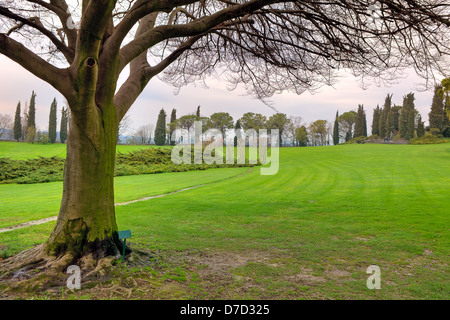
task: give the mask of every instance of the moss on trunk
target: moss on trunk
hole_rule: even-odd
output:
[[[75,260],[91,253],[97,260],[110,255],[116,256],[120,255],[122,248],[122,242],[118,239],[114,205],[114,190],[113,183],[116,148],[116,121],[113,107],[104,107],[100,109],[96,104],[89,106],[74,106],[72,110],[83,110],[72,114],[70,129],[67,145],[67,155],[65,164],[63,194],[60,210],[56,226],[45,245],[46,254],[56,257],[69,254]]]

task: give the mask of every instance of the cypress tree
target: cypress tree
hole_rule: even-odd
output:
[[[172,109],[170,120],[170,124],[169,125],[170,129],[169,134],[169,139],[170,145],[175,145],[175,141],[172,141],[172,135],[173,133],[176,129],[176,109]]]
[[[154,138],[155,142],[156,145],[161,146],[165,144],[166,140],[166,114],[164,110],[165,109],[161,109],[159,113],[156,125]]]
[[[387,137],[390,138],[393,132],[393,128],[392,130],[391,124],[393,123],[393,116],[391,112],[390,111],[387,113],[386,120],[386,128],[385,132]]]
[[[381,130],[383,131],[383,136],[386,137],[390,137],[391,133],[393,130],[393,117],[391,116],[392,98],[392,94],[388,94],[385,99],[385,102],[383,110],[383,123],[379,125],[383,125],[385,127]]]
[[[418,138],[424,137],[425,135],[425,129],[424,122],[423,122],[421,117],[419,114],[418,118],[417,135]]]
[[[415,127],[416,111],[415,109],[414,109],[409,112],[408,117],[407,134],[406,139],[408,140],[414,138]]]
[[[403,120],[403,124],[404,126],[403,131],[405,135],[404,136],[405,139],[409,140],[414,137],[415,125],[415,120],[416,112],[415,108],[414,103],[415,98],[413,93],[409,93],[405,98],[404,100],[405,104],[404,108],[405,114]]]
[[[429,120],[430,128],[437,128],[442,133],[446,128],[447,118],[445,110],[444,97],[441,86],[436,86],[429,115]]]
[[[388,114],[387,112],[386,125],[386,133],[389,137],[394,134],[395,128],[395,116],[391,107]]]
[[[18,141],[22,138],[22,128],[21,109],[21,105],[19,101],[16,108],[14,123],[14,139]]]
[[[365,112],[363,106],[364,105],[359,105],[358,108],[356,120],[355,125],[354,135],[352,135],[356,138],[360,137],[367,136],[367,127],[365,123],[366,121]]]
[[[379,126],[381,110],[379,106],[378,104],[376,110],[375,108],[373,114],[372,131],[372,135],[376,136],[380,136]]]
[[[450,97],[447,93],[446,100],[446,109],[447,119],[449,122],[450,124]]]
[[[57,102],[55,97],[51,105],[49,117],[49,124],[48,135],[49,141],[50,143],[54,143],[56,142],[57,132]]]
[[[379,136],[382,138],[386,137],[386,125],[385,127],[386,121],[386,114],[384,111],[384,109],[381,109],[380,111],[379,126],[379,130],[378,128],[379,134]]]
[[[368,135],[367,127],[367,123],[366,114],[364,110],[363,109],[364,114],[363,112],[363,132],[365,137],[369,136]]]
[[[61,143],[65,143],[66,139],[67,141],[68,131],[68,109],[65,109],[63,106],[61,113],[60,132],[60,139]]]
[[[445,128],[443,129],[443,133],[444,137],[450,137],[450,97],[447,93],[446,95],[445,102],[445,111],[446,115],[445,122]]]
[[[200,106],[198,106],[197,109],[196,114],[197,118],[200,118],[201,117],[200,112]]]
[[[338,119],[339,115],[337,110],[336,114],[335,123],[334,121],[333,136],[333,143],[334,145],[338,145],[340,140],[339,137],[339,124]]]
[[[240,138],[241,133],[242,125],[241,127],[240,120],[237,120],[235,126],[235,130],[234,145],[236,148],[238,141],[239,136]]]
[[[379,136],[383,138],[389,135],[390,135],[390,130],[392,122],[391,117],[388,120],[388,117],[391,111],[392,99],[392,94],[387,94],[384,105],[383,109],[380,111],[379,130]]]
[[[399,134],[401,138],[405,138],[407,134],[407,111],[404,107],[401,111],[399,118]]]
[[[36,95],[34,91],[32,91],[32,93],[31,97],[28,111],[28,115],[27,130],[32,127],[35,128],[36,128],[35,117],[36,109],[36,105],[35,101]]]
[[[395,106],[391,108],[391,112],[393,121],[393,129],[394,131],[398,131],[399,129],[399,118],[402,107],[400,106]]]

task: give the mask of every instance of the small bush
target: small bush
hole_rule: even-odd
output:
[[[430,144],[434,144],[447,143],[448,141],[448,140],[440,138],[439,137],[432,134],[429,134],[424,137],[420,138],[414,138],[410,140],[410,144],[417,145]]]
[[[345,143],[348,144],[353,144],[355,143],[360,144],[364,144],[365,142],[368,138],[363,136],[359,137],[357,137],[350,140]]]
[[[37,136],[37,142],[40,144],[47,144],[51,141],[49,141],[49,137],[47,132],[42,132],[38,131]]]

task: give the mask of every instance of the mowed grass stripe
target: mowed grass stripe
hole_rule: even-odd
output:
[[[13,184],[0,185],[0,228],[12,226],[26,222],[50,217],[58,214],[60,204],[62,195],[62,182],[50,182],[52,183],[23,185]],[[115,177],[115,202],[120,203],[175,191],[181,189],[203,184],[211,183],[239,175],[246,172],[249,168],[224,168],[222,169],[212,169],[201,171],[194,171],[175,173],[167,173],[146,175]]]

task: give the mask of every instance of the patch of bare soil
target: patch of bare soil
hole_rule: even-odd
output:
[[[151,252],[135,250],[123,265],[119,263],[108,273],[100,277],[86,278],[82,273],[82,289],[69,291],[66,284],[67,275],[62,274],[60,278],[55,279],[53,286],[44,290],[34,290],[32,286],[23,291],[23,283],[33,284],[33,279],[18,279],[6,287],[0,284],[0,299],[145,299],[287,299],[295,299],[301,297],[314,298],[315,292],[306,293],[302,290],[306,287],[314,288],[324,284],[332,278],[346,277],[350,274],[342,270],[330,269],[322,274],[315,274],[312,269],[300,266],[300,262],[282,251],[247,251],[237,252],[215,251],[203,251]]]
[[[326,280],[324,277],[320,276],[313,275],[312,270],[307,268],[304,268],[301,273],[293,274],[295,275],[286,276],[286,280],[287,280],[294,283],[298,283],[307,286],[316,286],[318,285],[326,282]]]
[[[345,270],[338,269],[334,267],[330,267],[325,271],[325,275],[330,278],[333,279],[340,279],[347,278],[351,276],[351,273]]]
[[[193,256],[187,259],[193,264],[203,266],[205,267],[198,272],[202,275],[220,274],[227,273],[236,268],[245,266],[250,263],[268,263],[272,260],[280,257],[275,255],[264,252],[246,252],[242,253],[222,252],[217,252],[215,253],[202,253],[198,256]]]

